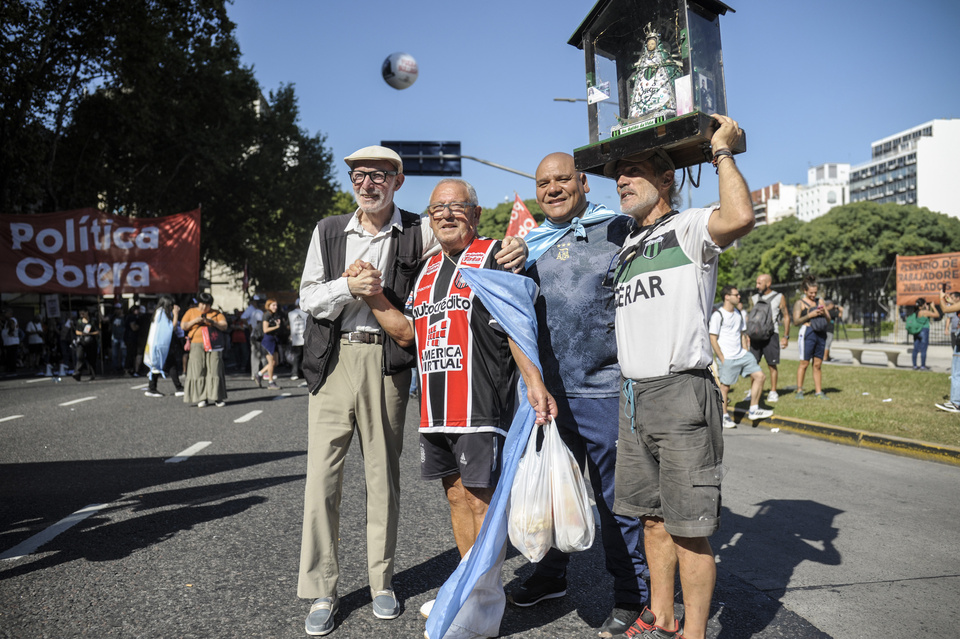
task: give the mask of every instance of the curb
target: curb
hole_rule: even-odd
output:
[[[865,448],[882,452],[960,466],[960,448],[951,446],[935,444],[893,436],[884,435],[794,418],[788,418],[773,416],[762,421],[763,427],[768,425],[801,435],[825,440],[840,444]],[[734,409],[734,415],[741,415],[741,423],[750,421],[746,418],[747,411],[743,409]]]

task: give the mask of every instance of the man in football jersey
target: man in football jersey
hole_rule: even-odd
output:
[[[606,568],[613,578],[614,607],[598,631],[600,638],[621,635],[636,621],[649,598],[645,578],[649,575],[642,552],[640,523],[637,517],[614,515],[613,508],[620,383],[614,328],[614,293],[607,273],[634,223],[632,218],[587,201],[589,186],[586,174],[577,171],[573,156],[567,153],[547,154],[536,169],[536,198],[547,219],[524,237],[530,248],[527,273],[541,287],[536,306],[539,326],[538,343],[546,387],[558,403],[557,429],[566,445],[587,469],[598,513]],[[552,547],[537,565],[533,575],[510,594],[510,602],[521,607],[533,606],[541,601],[564,596],[567,590],[566,569],[570,556]]]
[[[421,444],[422,478],[442,480],[450,505],[455,538],[462,557],[475,541],[497,483],[500,451],[513,415],[517,372],[524,377],[531,405],[536,409],[541,425],[556,415],[555,403],[545,387],[539,370],[501,329],[458,274],[461,268],[501,268],[494,259],[501,242],[476,236],[481,211],[473,187],[461,180],[443,180],[434,188],[429,207],[431,225],[443,251],[426,262],[418,278],[406,314],[414,329],[418,366],[421,377]]]
[[[478,237],[477,226],[481,212],[474,187],[461,179],[443,179],[434,189],[428,207],[431,226],[442,250],[423,264],[407,304],[406,317],[382,317],[381,325],[397,326],[396,322],[405,319],[409,331],[402,337],[414,340],[421,385],[420,460],[423,480],[441,479],[449,503],[454,537],[462,558],[475,543],[501,471],[501,451],[515,410],[516,384],[518,372],[527,384],[528,398],[541,425],[557,414],[556,403],[547,390],[538,369],[504,332],[458,273],[465,268],[500,268],[495,257],[501,241]],[[484,615],[483,626],[468,628],[454,622],[445,639],[497,636],[505,599],[497,568],[494,582],[482,597]],[[353,272],[368,269],[369,264],[355,263]],[[432,601],[420,610],[428,616]]]
[[[622,211],[632,216],[639,226],[627,239],[617,261],[614,283],[617,305],[615,327],[624,388],[616,464],[615,513],[639,517],[643,524],[645,549],[651,577],[651,603],[627,632],[628,637],[704,639],[716,577],[715,559],[707,537],[719,528],[723,446],[720,392],[708,368],[712,359],[707,323],[716,291],[718,255],[734,241],[750,232],[755,222],[749,190],[730,152],[742,135],[736,122],[727,116],[715,115],[716,127],[711,140],[719,181],[719,206],[678,212],[673,205],[678,200],[674,162],[662,148],[606,163],[603,174],[616,180]],[[679,572],[684,604],[683,635],[674,614],[674,579]]]

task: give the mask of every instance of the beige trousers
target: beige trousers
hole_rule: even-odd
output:
[[[344,463],[354,432],[358,433],[363,459],[366,484],[366,520],[367,568],[370,589],[374,591],[392,588],[399,513],[400,479],[399,457],[402,451],[404,417],[409,396],[410,370],[387,377],[382,376],[382,345],[351,343],[341,340],[338,351],[331,356],[330,373],[318,393],[309,397],[307,466],[298,594],[302,598],[332,597],[336,594],[339,574],[338,550]],[[349,531],[345,540],[351,543],[360,543]],[[347,481],[360,481],[356,476]]]

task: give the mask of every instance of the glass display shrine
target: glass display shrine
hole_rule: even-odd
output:
[[[599,0],[568,43],[585,51],[589,136],[589,144],[573,150],[577,170],[602,175],[604,163],[658,147],[665,149],[678,169],[712,160],[710,141],[716,123],[711,114],[727,115],[719,21],[719,16],[734,10],[718,0]],[[733,153],[746,151],[744,135]]]

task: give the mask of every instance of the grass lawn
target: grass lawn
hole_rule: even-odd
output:
[[[890,369],[869,366],[823,365],[823,389],[830,399],[820,400],[813,397],[812,364],[807,370],[804,382],[805,399],[799,400],[784,388],[796,385],[797,361],[781,360],[779,367],[779,402],[770,406],[779,417],[791,417],[859,430],[960,447],[960,414],[947,413],[936,408],[934,403],[941,403],[949,398],[950,376],[945,373]],[[738,401],[749,387],[748,379],[741,379],[729,393],[730,403],[744,409],[748,407],[746,402]],[[765,363],[761,367],[770,378]]]

